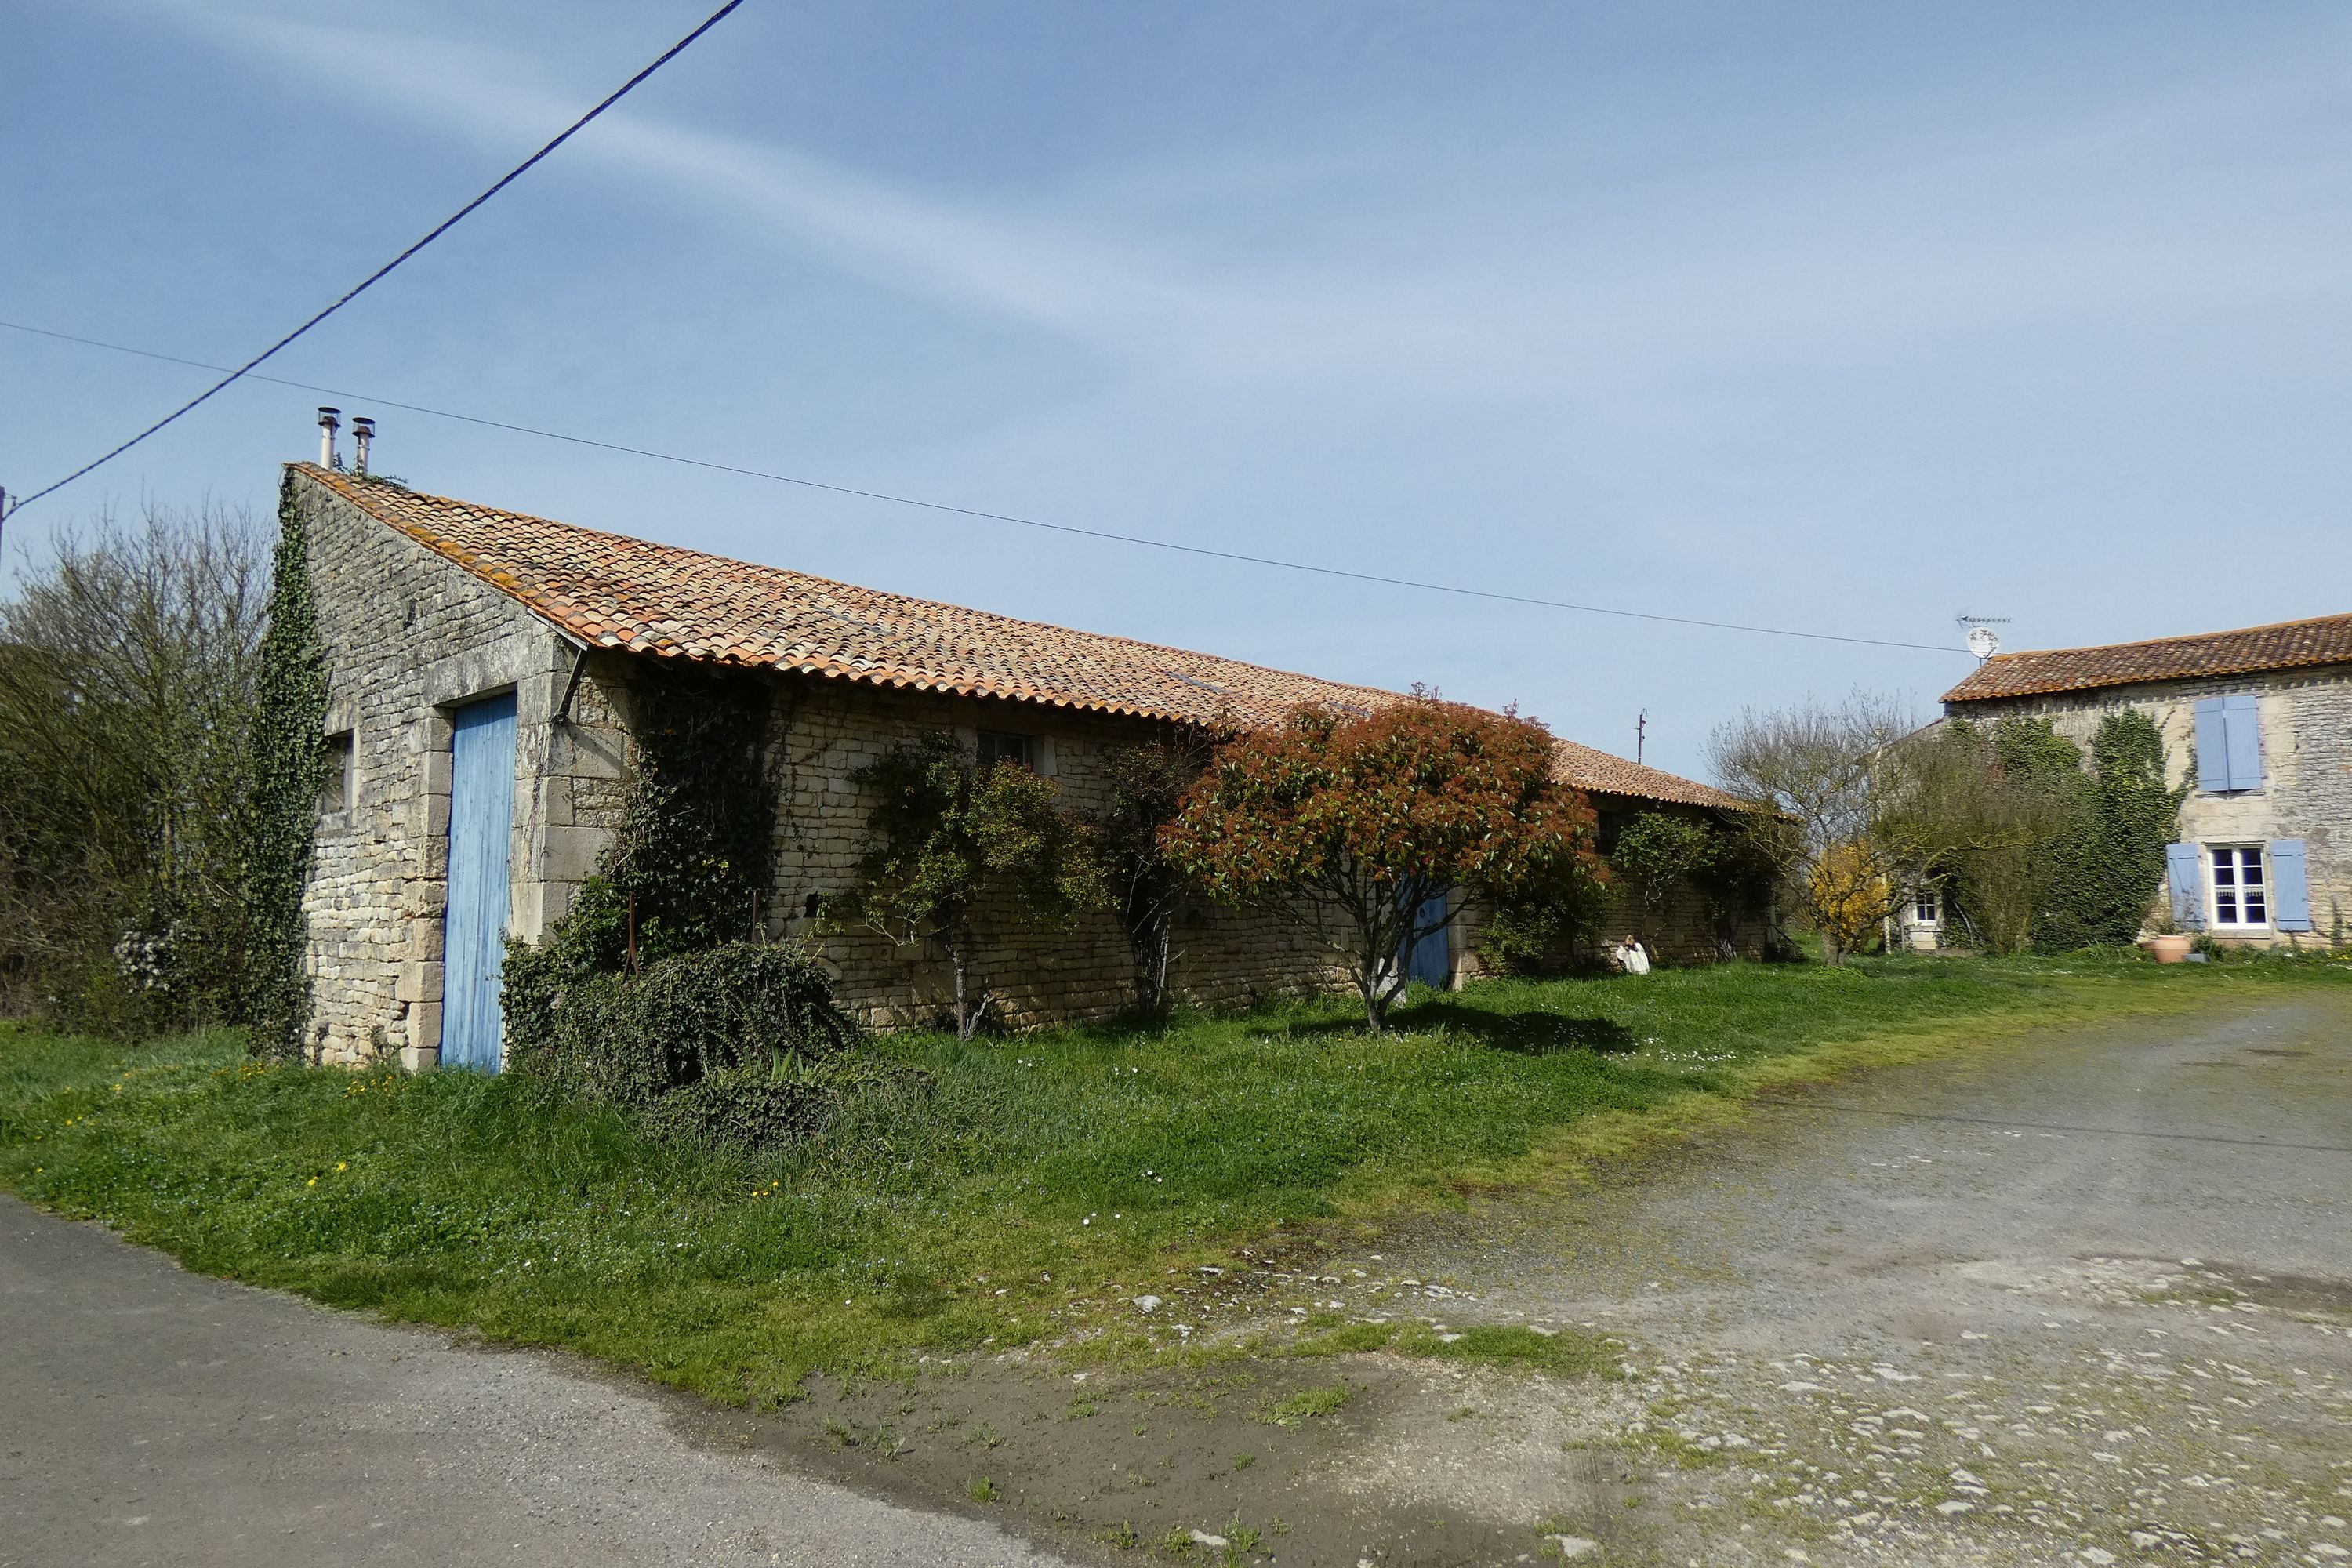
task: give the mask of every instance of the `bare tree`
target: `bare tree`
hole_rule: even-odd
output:
[[[55,1008],[100,1026],[141,1027],[220,1016],[235,985],[240,948],[235,827],[242,801],[242,743],[265,605],[266,549],[247,513],[211,504],[187,510],[149,501],[134,524],[101,511],[86,528],[63,533],[0,611],[0,1005]]]
[[[1942,724],[1906,739],[1873,760],[1875,805],[1870,827],[1876,862],[1887,870],[1894,898],[1904,899],[1921,888],[1963,886],[1979,940],[1995,952],[2014,952],[2028,945],[2037,901],[2043,888],[2042,849],[2063,826],[2070,805],[2064,780],[2048,771],[2017,767],[1990,734],[1971,724]],[[2065,773],[2075,773],[2071,745],[2060,740],[2066,752]]]
[[[1819,936],[1824,963],[1838,963],[1855,941],[1855,931],[1877,925],[1875,913],[1864,920],[1857,900],[1885,899],[1885,873],[1872,830],[1884,803],[1882,754],[1917,726],[1903,699],[1858,689],[1835,705],[1811,697],[1792,708],[1769,711],[1750,708],[1713,732],[1707,747],[1709,763],[1723,788],[1768,808],[1742,826],[1755,849],[1772,864],[1781,888],[1801,905]]]

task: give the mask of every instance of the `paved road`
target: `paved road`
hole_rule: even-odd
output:
[[[1834,1563],[2352,1563],[2352,994],[2252,989],[2236,1010],[2033,1039],[1787,1098],[1655,1177],[1542,1212],[1507,1209],[1385,1258],[1470,1287],[1477,1305],[1447,1304],[1449,1316],[1601,1325],[1634,1344],[1637,1374],[1572,1413],[1573,1436],[1622,1455],[1664,1457],[1640,1478],[1653,1506],[1609,1518],[1589,1494],[1569,1512],[1618,1560]],[[1577,1492],[1559,1468],[1557,1429],[1532,1427],[1524,1464],[1491,1446],[1485,1468],[1532,1500]]]
[[[168,1259],[0,1196],[0,1566],[234,1564],[237,1568],[383,1563],[538,1564],[1045,1565],[1055,1563],[984,1522],[897,1507],[785,1472],[754,1457],[700,1450],[688,1440],[673,1400],[551,1356],[481,1349],[186,1273]]]

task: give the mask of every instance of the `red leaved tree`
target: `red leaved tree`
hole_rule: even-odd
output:
[[[1361,717],[1307,706],[1276,726],[1244,734],[1221,746],[1162,836],[1168,858],[1223,902],[1273,907],[1297,919],[1344,958],[1363,1001],[1369,1028],[1380,1031],[1406,983],[1405,957],[1416,943],[1455,921],[1463,900],[1434,899],[1457,888],[1508,904],[1570,897],[1592,882],[1591,811],[1581,795],[1553,778],[1551,738],[1540,724],[1416,693],[1414,698]]]

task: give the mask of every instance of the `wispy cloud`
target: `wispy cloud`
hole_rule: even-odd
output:
[[[1711,370],[1727,360],[1895,352],[1991,327],[2332,295],[2352,254],[2352,231],[2312,218],[2305,191],[2341,181],[2330,146],[2248,185],[2241,162],[2214,153],[2247,129],[2309,110],[2335,89],[2318,62],[2301,71],[2198,84],[2158,100],[2094,106],[2058,132],[1841,153],[1822,164],[1644,183],[1636,195],[1566,186],[1542,222],[1480,206],[1480,191],[1430,191],[1422,171],[1396,171],[1415,197],[1314,225],[1314,238],[1264,236],[1244,249],[1171,237],[1144,202],[1090,207],[1099,171],[1082,187],[977,202],[881,178],[805,152],[692,127],[631,106],[563,154],[687,203],[745,237],[863,280],[1050,332],[1129,373],[1197,381],[1271,381],[1358,395],[1367,376],[1408,378],[1421,397],[1599,387]],[[527,145],[577,107],[520,59],[381,26],[327,26],[273,7],[172,12],[219,41],[378,100],[385,110],[505,148]],[[1214,181],[1156,174],[1183,191],[1184,219],[1213,231],[1220,218]],[[1265,207],[1267,172],[1225,154],[1238,205]],[[1400,222],[1441,225],[1444,234],[1408,248],[1379,243],[1381,227]],[[1307,205],[1328,161],[1298,176]],[[2240,221],[2210,222],[2217,204]]]

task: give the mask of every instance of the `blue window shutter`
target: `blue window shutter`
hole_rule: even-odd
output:
[[[2197,844],[2177,843],[2167,846],[2168,881],[2174,921],[2183,931],[2202,930],[2205,924],[2201,850]]]
[[[2222,699],[2211,698],[2196,700],[2194,712],[2199,791],[2205,793],[2223,793],[2231,788],[2226,723]]]
[[[2251,695],[2233,695],[2222,699],[2231,789],[2240,791],[2262,789],[2263,782],[2258,699]]]
[[[2271,908],[2273,926],[2281,931],[2309,931],[2311,925],[2304,841],[2296,839],[2273,840],[2268,847],[2271,868]]]

